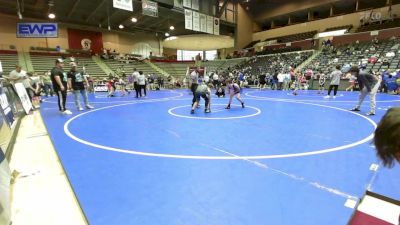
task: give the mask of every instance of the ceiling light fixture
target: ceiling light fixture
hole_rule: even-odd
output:
[[[169,37],[170,35],[167,31],[165,34],[166,37]]]
[[[48,0],[48,7],[49,5],[48,12],[48,18],[53,19],[55,19],[56,16],[53,9],[54,5],[54,0]]]
[[[123,29],[124,27],[121,23],[119,26],[120,29]]]
[[[49,13],[48,16],[48,18],[52,19],[56,19],[54,18],[56,17],[54,13]]]
[[[19,0],[17,0],[17,14],[19,19],[22,20],[23,18],[21,11],[22,13],[23,11],[23,5],[21,6]],[[23,0],[22,3],[22,4],[24,4]],[[22,11],[21,9],[22,7]]]
[[[175,27],[171,25],[169,28],[170,30],[174,30],[175,28]]]
[[[134,23],[138,22],[137,21],[137,18],[134,17],[130,20]]]

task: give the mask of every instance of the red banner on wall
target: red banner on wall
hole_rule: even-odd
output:
[[[72,29],[68,29],[68,36],[69,48],[72,49],[81,49],[91,51],[91,53],[95,54],[96,53],[101,54],[103,46],[102,33],[100,32],[87,31],[83,30]]]

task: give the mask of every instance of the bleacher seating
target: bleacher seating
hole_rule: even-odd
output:
[[[256,43],[260,42],[258,39],[257,41],[253,41],[251,42],[242,49],[245,49],[253,47]]]
[[[361,59],[367,59],[373,56],[377,56],[377,62],[371,63],[366,64],[366,69],[378,72],[384,70],[394,70],[399,68],[400,54],[399,55],[400,43],[398,40],[389,40],[385,41],[380,41],[379,44],[375,45],[375,50],[370,50],[373,49],[374,44],[371,42],[357,44],[352,44],[339,47],[334,51],[326,49],[322,51],[320,55],[311,61],[307,68],[320,71],[324,73],[328,73],[332,71],[334,66],[337,64],[344,65],[344,64],[357,65],[363,60]],[[391,51],[395,52],[395,57],[386,57],[386,53],[390,52]],[[383,62],[386,58],[388,61],[388,65],[383,65]],[[333,61],[337,58],[337,62]]]
[[[352,25],[343,25],[345,26],[340,26],[332,27],[325,29],[324,33],[325,32],[333,31],[337,30],[341,30],[346,29],[348,31],[354,26]]]
[[[400,18],[396,18],[398,19],[389,20],[385,20],[381,22],[377,22],[364,25],[359,27],[356,32],[364,32],[378,30],[386,29],[391,28],[400,27]]]
[[[194,66],[194,62],[190,61],[191,62],[153,62],[154,64],[160,68],[165,71],[172,76],[180,79],[185,76],[186,76],[187,68],[191,66]]]
[[[278,43],[284,43],[297,41],[309,39],[314,37],[317,33],[316,29],[315,31],[311,31],[307,32],[294,34],[285,36],[277,37],[273,38],[269,38],[265,40],[264,41],[264,42],[272,40],[277,40]]]
[[[215,60],[211,61],[208,61],[202,62],[202,66],[206,67],[208,71],[214,71],[221,70],[225,67],[224,66],[227,62],[227,60]]]
[[[267,48],[262,51],[256,52],[256,55],[262,55],[273,54],[282,53],[291,52],[300,51],[302,50],[301,47],[288,47],[284,46],[284,47],[271,48]]]
[[[43,73],[53,68],[55,64],[55,60],[61,56],[52,53],[30,52],[31,61],[35,72],[40,73],[38,74]],[[77,62],[80,69],[85,65],[86,71],[90,76],[98,78],[99,77],[105,77],[106,75],[100,67],[89,57],[75,57],[75,61]],[[70,69],[70,62],[69,57],[66,57],[64,65],[64,70],[67,71]]]
[[[109,59],[111,60],[103,60],[107,66],[117,74],[121,69],[125,71],[126,74],[129,74],[133,72],[133,68],[136,68],[137,71],[141,71],[146,75],[150,74],[154,74],[158,75],[160,73],[159,72],[155,70],[150,66],[147,64],[143,62],[137,61],[130,61],[130,63],[126,63],[115,60]]]
[[[2,62],[3,74],[8,75],[11,71],[15,69],[15,65],[18,64],[18,55],[16,51],[6,50],[0,50],[0,61]]]
[[[246,57],[248,58],[237,58],[221,60],[208,61],[202,62],[202,66],[206,67],[208,72],[213,71],[225,71],[229,69],[227,68],[233,68],[241,64],[250,58]]]
[[[270,55],[262,56],[257,57],[257,60],[253,60],[253,62],[244,66],[251,66],[252,70],[251,69],[251,74],[259,76],[262,72],[264,74],[267,73],[273,75],[280,72],[287,72],[289,69],[289,67],[295,68],[297,67],[306,60],[313,54],[313,51],[301,51],[303,52],[298,52],[279,54]]]

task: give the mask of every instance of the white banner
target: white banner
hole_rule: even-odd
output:
[[[174,0],[174,7],[179,8],[183,8],[183,0]]]
[[[379,35],[379,31],[371,31],[370,34],[371,36],[375,36]]]
[[[2,64],[0,60],[0,73],[3,72]]]
[[[184,12],[185,10],[185,29],[187,29],[192,30],[193,28],[193,11],[185,9]]]
[[[210,34],[213,34],[213,28],[214,30],[213,25],[213,17],[211,16],[207,16],[206,27],[207,31],[206,32]]]
[[[148,0],[142,0],[142,14],[154,17],[158,17],[158,4],[159,3]]]
[[[183,7],[190,8],[191,8],[191,0],[183,0]]]
[[[207,23],[207,18],[205,14],[200,13],[200,31],[205,33],[207,32],[206,21]]]
[[[133,11],[133,7],[132,0],[113,0],[113,7],[116,8],[122,9],[124,10]]]
[[[193,30],[196,31],[200,31],[200,23],[199,18],[200,20],[199,16],[199,13],[195,11],[193,11]]]
[[[29,97],[22,83],[18,83],[14,84],[15,89],[22,103],[22,105],[27,115],[30,111],[32,109],[32,105],[30,101]]]
[[[198,12],[199,8],[199,0],[192,0],[192,9],[197,10]]]
[[[220,28],[219,30],[220,22],[219,18],[214,18],[214,25],[213,23],[214,29],[214,35],[219,35],[219,32]]]

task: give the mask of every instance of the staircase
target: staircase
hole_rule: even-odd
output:
[[[145,63],[155,70],[161,74],[165,77],[169,77],[170,75],[170,74],[160,68],[156,65],[152,63],[148,60],[144,60],[143,62]]]
[[[306,66],[315,58],[319,56],[322,51],[323,50],[319,50],[315,51],[313,55],[306,60],[297,67],[296,66],[295,71],[299,71],[303,69]]]
[[[111,69],[97,56],[92,56],[92,60],[103,70],[106,75],[107,75],[111,73],[113,73],[112,69]]]
[[[24,52],[18,51],[18,61],[22,68],[29,72],[34,70],[31,60],[30,55],[28,52]]]

